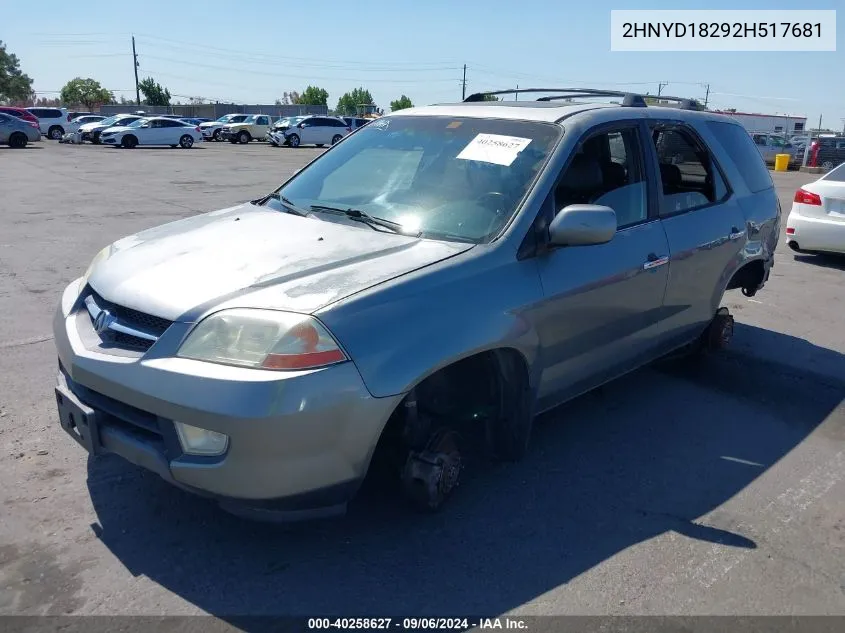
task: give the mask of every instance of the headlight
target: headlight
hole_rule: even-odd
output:
[[[81,292],[85,287],[91,274],[97,265],[110,257],[113,252],[113,245],[109,245],[97,253],[89,265],[82,278],[79,288]]]
[[[301,370],[322,367],[349,360],[345,354],[322,324],[309,316],[272,310],[250,309],[229,309],[213,314],[202,321],[192,330],[177,353],[179,357],[245,367],[278,370]]]

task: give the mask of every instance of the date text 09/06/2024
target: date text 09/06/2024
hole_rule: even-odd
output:
[[[435,630],[466,631],[472,629],[498,629],[527,630],[527,624],[523,619],[508,617],[478,618],[446,618],[424,617],[392,618],[379,618],[309,618],[307,624],[308,630],[328,630],[333,629],[364,630],[390,630],[394,629],[409,630]]]

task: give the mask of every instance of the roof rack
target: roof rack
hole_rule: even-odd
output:
[[[512,89],[474,93],[465,98],[464,103],[485,101],[485,96],[532,93],[556,93],[553,95],[549,95],[538,98],[537,101],[544,102],[567,99],[575,97],[622,97],[622,107],[647,107],[646,97],[677,103],[680,109],[695,110],[700,110],[701,107],[696,100],[682,97],[644,95],[637,93],[612,90],[581,88],[554,88],[550,89],[538,88],[528,88],[524,89]]]

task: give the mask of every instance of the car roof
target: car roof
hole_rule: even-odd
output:
[[[650,105],[645,107],[634,107],[611,103],[591,102],[531,101],[485,101],[438,104],[409,108],[390,113],[384,116],[441,116],[479,118],[492,118],[556,123],[574,115],[617,108],[625,118],[647,118],[664,117],[685,120],[711,120],[736,123],[730,117],[710,112],[672,107]]]

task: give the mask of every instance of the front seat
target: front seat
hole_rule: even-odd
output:
[[[557,207],[556,212],[565,206],[572,204],[586,204],[591,203],[602,193],[603,185],[603,173],[597,160],[584,154],[578,154],[566,170],[564,175],[556,190],[555,198]]]

